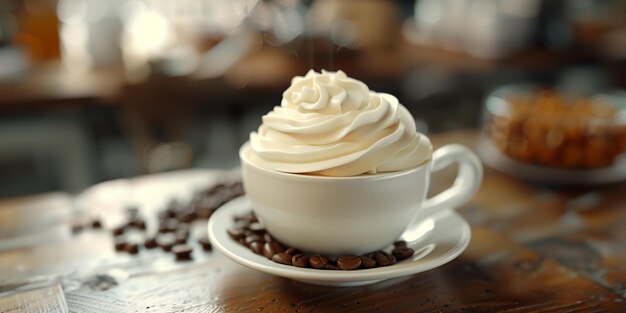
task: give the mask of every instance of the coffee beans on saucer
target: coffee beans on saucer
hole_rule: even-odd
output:
[[[316,269],[325,269],[329,263],[329,261],[326,257],[318,255],[314,255],[309,258],[309,262],[312,267]]]
[[[398,241],[394,243],[394,248],[390,254],[384,251],[377,251],[370,254],[360,256],[352,255],[343,255],[333,259],[326,256],[318,255],[308,255],[293,247],[288,247],[273,238],[264,228],[259,222],[253,212],[239,216],[235,216],[233,226],[227,230],[229,237],[234,240],[250,249],[253,253],[261,255],[279,264],[288,265],[303,268],[310,268],[324,270],[346,270],[369,269],[377,267],[389,266],[413,256],[414,250],[408,247],[406,242],[402,241]]]
[[[414,250],[405,246],[406,247],[397,247],[392,250],[392,255],[398,260],[404,260],[409,258],[413,256],[414,252]]]
[[[340,256],[337,260],[337,265],[340,269],[345,270],[352,270],[356,269],[360,267],[362,263],[361,259],[357,256],[349,255],[345,255],[347,256]]]

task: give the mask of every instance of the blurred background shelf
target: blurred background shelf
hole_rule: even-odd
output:
[[[367,83],[372,90],[393,93],[414,115],[421,131],[433,133],[480,126],[483,99],[491,90],[510,83],[527,82],[585,90],[626,87],[626,5],[621,1],[534,1],[474,0],[452,1],[413,0],[338,1],[332,0],[298,1],[189,0],[177,1],[8,0],[0,3],[0,126],[3,130],[0,146],[0,196],[57,190],[78,191],[98,181],[190,167],[230,168],[237,166],[236,151],[258,125],[262,115],[278,104],[292,77],[313,69],[341,70]],[[80,160],[80,175],[70,174],[62,165],[73,156]]]

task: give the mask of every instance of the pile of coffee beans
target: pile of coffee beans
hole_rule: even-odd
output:
[[[219,184],[196,194],[188,205],[182,205],[175,201],[170,202],[163,211],[159,212],[158,216],[145,217],[140,214],[140,210],[134,206],[126,209],[124,221],[121,225],[112,229],[111,233],[114,238],[114,245],[115,251],[135,255],[140,252],[140,248],[151,249],[159,248],[166,252],[174,254],[177,261],[186,261],[192,259],[193,248],[189,243],[191,236],[191,223],[198,220],[206,220],[223,204],[235,198],[244,194],[242,184],[240,182],[231,184]],[[88,228],[102,228],[102,223],[98,218],[87,222],[72,225],[72,232],[77,233]],[[212,251],[212,247],[207,236],[204,235],[196,239],[199,247],[206,252]],[[156,225],[155,231],[148,234],[148,224]]]
[[[384,251],[376,251],[362,256],[348,255],[339,256],[335,259],[320,255],[305,253],[295,248],[287,247],[273,238],[264,228],[259,222],[253,212],[234,217],[234,225],[227,230],[229,236],[240,244],[245,246],[255,254],[262,255],[275,262],[281,264],[304,268],[309,268],[327,270],[347,270],[368,269],[393,265],[398,261],[401,261],[412,257],[415,251],[408,247],[405,241],[398,241],[394,243],[394,248],[391,254]]]
[[[487,133],[496,146],[505,154],[518,161],[552,167],[576,169],[590,169],[610,166],[618,156],[626,150],[626,125],[616,120],[618,109],[609,103],[585,98],[569,100],[556,92],[548,90],[524,97],[506,99],[511,104],[504,114],[492,116],[487,125]]]

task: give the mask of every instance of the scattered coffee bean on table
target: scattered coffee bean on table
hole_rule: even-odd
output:
[[[128,222],[127,226],[128,228],[132,228],[140,230],[146,230],[146,225],[145,221],[137,217],[134,218]]]
[[[116,239],[115,237],[114,248],[116,249],[114,250],[119,252],[124,251],[126,244],[126,242],[124,238],[118,237]]]
[[[187,241],[189,237],[189,231],[184,229],[180,229],[175,232],[175,240],[177,244],[185,244]]]
[[[182,244],[184,245],[177,245],[173,247],[172,246],[171,252],[175,254],[176,260],[177,261],[185,261],[192,260],[191,253],[192,253],[192,249],[190,246],[186,245]]]
[[[159,232],[162,233],[167,233],[176,231],[179,222],[177,219],[173,218],[168,218],[160,223],[159,228]]]
[[[198,242],[202,247],[204,251],[210,251],[212,250],[212,246],[208,237],[206,236],[199,238],[198,241]]]
[[[158,245],[156,238],[157,237],[149,237],[145,239],[144,243],[144,247],[148,249],[152,249],[157,247]]]
[[[91,227],[94,229],[101,229],[102,227],[102,222],[98,219],[94,219],[91,224]]]
[[[128,253],[133,255],[138,254],[139,250],[139,245],[136,243],[126,243],[125,248],[124,246],[124,251]]]
[[[189,223],[197,219],[198,217],[195,211],[185,211],[175,216],[181,222],[185,223]]]
[[[71,226],[71,232],[74,234],[76,234],[82,231],[84,227],[84,225],[80,224],[75,224]]]
[[[157,242],[160,248],[164,251],[171,251],[172,247],[176,244],[176,239],[174,235],[170,233],[165,233],[167,234],[162,234],[157,237]]]
[[[120,226],[113,229],[112,232],[113,236],[118,236],[123,235],[125,231],[125,227],[124,226]]]
[[[197,220],[209,218],[221,205],[243,194],[243,189],[241,183],[228,184],[230,185],[221,184],[196,194],[188,204],[181,203],[175,199],[171,200],[164,209],[156,214],[158,234],[149,236],[143,235],[136,240],[147,249],[153,249],[159,246],[163,251],[177,253],[177,260],[185,260],[190,259],[192,248],[186,244],[191,236],[191,223]],[[148,228],[147,223],[153,219],[142,217],[139,207],[131,206],[126,209],[124,219],[120,226],[110,230],[114,238],[115,251],[120,252],[125,252],[136,255],[139,251],[139,244],[133,242],[134,240],[125,235],[128,230],[136,229],[144,231]],[[260,241],[250,239],[249,242],[259,242],[252,246],[258,254],[263,254],[263,249],[265,230],[259,225],[247,230],[248,234],[242,230],[233,230],[231,237],[236,240],[240,239],[242,244],[246,244],[245,239],[248,235],[256,234],[261,237]],[[102,228],[102,222],[98,218],[79,225],[80,229],[89,228]],[[209,238],[205,235],[197,240],[204,251],[210,252],[212,248]],[[248,214],[241,219],[246,221],[246,227],[252,223],[259,222],[253,214]],[[79,228],[75,226],[73,232],[78,232]],[[173,249],[177,246],[184,246],[179,248]],[[189,253],[185,252],[189,248]]]

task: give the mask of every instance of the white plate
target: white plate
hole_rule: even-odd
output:
[[[621,156],[616,159],[613,165],[605,168],[597,169],[578,170],[572,169],[561,169],[519,162],[509,157],[503,153],[489,140],[482,134],[476,150],[483,161],[486,165],[497,170],[529,182],[552,185],[567,186],[589,186],[607,184],[619,182],[626,179],[626,156]]]
[[[408,241],[408,246],[417,251],[412,258],[397,263],[391,266],[351,271],[329,271],[294,267],[273,262],[260,255],[255,254],[247,248],[232,240],[227,234],[227,230],[233,223],[233,217],[250,211],[251,207],[247,198],[244,196],[233,200],[223,206],[213,214],[208,224],[208,235],[214,247],[229,258],[247,267],[267,273],[316,285],[337,286],[345,287],[367,285],[389,279],[410,275],[429,270],[442,265],[452,260],[462,253],[469,243],[471,236],[471,231],[467,222],[459,215],[451,210],[426,218],[416,227],[409,231],[405,232],[401,238]]]

